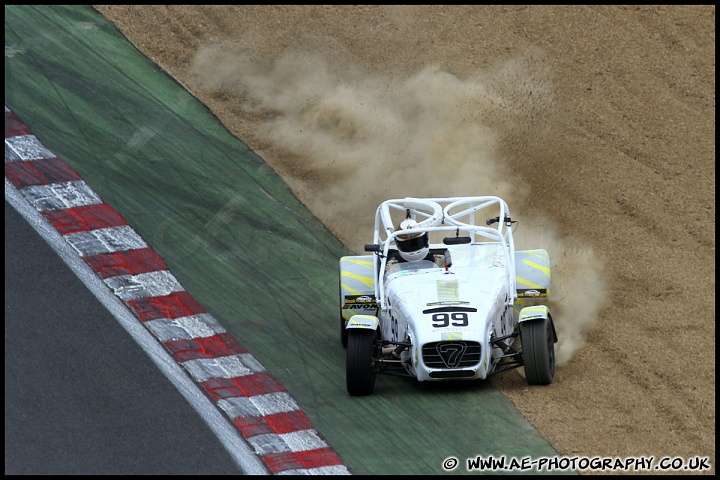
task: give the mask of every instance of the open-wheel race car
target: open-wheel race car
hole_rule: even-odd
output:
[[[545,249],[516,251],[513,238],[513,221],[507,203],[497,196],[410,198],[387,200],[378,207],[375,216],[373,243],[364,245],[367,255],[344,256],[340,260],[341,343],[346,349],[346,382],[349,395],[368,395],[373,393],[377,373],[415,378],[419,381],[482,380],[494,374],[524,366],[527,383],[531,385],[549,385],[555,377],[555,344],[558,340],[547,303],[551,284],[549,256]]]

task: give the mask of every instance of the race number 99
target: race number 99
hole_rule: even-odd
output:
[[[461,312],[454,312],[452,313],[436,313],[432,315],[433,327],[440,328],[447,327],[451,325],[457,327],[464,327],[469,325],[467,313]]]

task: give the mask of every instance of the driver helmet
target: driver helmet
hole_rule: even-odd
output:
[[[398,235],[396,241],[400,256],[405,260],[409,262],[419,261],[425,258],[429,252],[429,240],[427,232],[419,231],[411,233]],[[416,221],[408,218],[401,223],[399,229],[402,230],[412,228],[418,225]]]

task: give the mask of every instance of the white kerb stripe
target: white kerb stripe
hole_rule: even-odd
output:
[[[161,296],[165,296],[171,293],[185,290],[173,275],[167,270],[160,270],[134,275],[124,275],[107,278],[103,281],[113,290],[116,295],[124,301],[141,298]]]
[[[172,319],[167,318],[151,320],[144,323],[147,328],[163,343],[172,340],[202,338],[210,337],[222,333],[226,333],[225,328],[221,326],[217,320],[209,314],[205,313]]]
[[[6,146],[22,161],[28,161],[49,158],[54,158],[55,156],[52,152],[45,148],[35,135],[22,135],[8,138],[5,141]],[[8,158],[8,153],[6,150],[6,162]]]
[[[37,210],[41,211],[53,210],[65,208],[74,208],[103,203],[100,198],[85,182],[81,181],[64,182],[47,185],[35,185],[26,187],[20,190],[22,194]]]
[[[270,453],[291,452],[298,452],[318,449],[329,447],[318,435],[314,429],[310,429],[282,434],[264,434],[255,436],[248,438],[248,442],[255,448],[259,455],[265,455]]]
[[[142,238],[128,225],[123,226],[92,230],[88,232],[83,232],[65,235],[64,237],[69,244],[83,257],[103,253],[113,253],[119,251],[123,251],[144,248],[148,246]]]
[[[232,397],[225,399],[218,400],[217,405],[226,412],[231,419],[242,417],[246,417],[265,416],[280,413],[299,410],[298,406],[294,399],[286,392],[277,392],[267,394],[255,395],[248,397]]]
[[[13,149],[8,145],[8,139],[6,139],[5,144],[5,163],[17,162],[22,160],[17,153],[15,153]]]
[[[264,367],[249,353],[234,355],[212,359],[201,359],[189,360],[181,364],[193,377],[196,381],[201,382],[214,378],[231,378],[248,375],[254,373],[265,371]]]

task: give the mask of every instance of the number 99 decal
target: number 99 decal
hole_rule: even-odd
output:
[[[461,312],[454,312],[452,313],[436,313],[432,315],[433,327],[440,328],[447,327],[451,325],[457,327],[463,327],[468,326],[469,322],[467,313]]]

